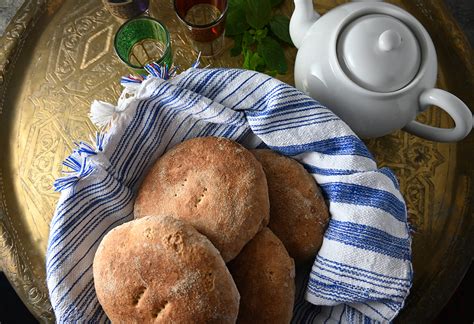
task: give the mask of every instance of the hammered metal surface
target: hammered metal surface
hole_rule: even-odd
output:
[[[119,77],[129,72],[113,54],[113,36],[120,23],[107,12],[99,1],[43,1],[26,3],[1,39],[0,58],[0,202],[0,265],[25,303],[39,319],[45,322],[53,321],[46,287],[44,261],[50,222],[58,195],[51,190],[53,179],[60,175],[61,161],[71,152],[73,140],[86,139],[95,131],[87,116],[92,99],[115,102],[120,92]],[[468,160],[473,158],[474,135],[457,144],[444,144],[428,142],[400,131],[382,138],[366,142],[381,165],[393,168],[400,179],[401,189],[407,202],[409,217],[415,231],[413,247],[415,281],[406,309],[401,316],[402,320],[422,321],[432,318],[450,297],[472,257],[474,249],[474,230],[472,202],[473,164]],[[393,2],[407,8],[425,25],[432,36],[437,48],[440,64],[438,86],[452,91],[474,108],[474,71],[472,50],[440,1],[424,1],[399,0]],[[186,69],[196,58],[184,29],[172,11],[171,0],[151,0],[150,14],[164,22],[170,29],[175,63]],[[450,125],[449,118],[438,110],[431,109],[419,118],[436,126]],[[240,66],[240,58],[231,58],[227,51],[220,58],[203,60],[202,65],[233,67]],[[343,1],[317,1],[317,9],[323,13]],[[293,8],[292,1],[286,0],[281,11],[289,15]],[[287,49],[286,54],[289,62],[294,61],[296,49]],[[293,85],[291,62],[290,71],[282,80]],[[228,38],[226,47],[230,48],[233,42]]]

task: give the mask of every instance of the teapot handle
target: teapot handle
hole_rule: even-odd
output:
[[[432,141],[445,142],[453,142],[461,140],[469,134],[473,126],[473,116],[469,109],[459,98],[448,92],[437,88],[434,88],[423,91],[419,98],[420,110],[423,111],[428,105],[435,105],[448,113],[455,123],[455,128],[440,128],[427,125],[416,121],[412,121],[405,126],[404,130],[415,135]]]

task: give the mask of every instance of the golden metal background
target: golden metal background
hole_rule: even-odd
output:
[[[113,53],[113,35],[120,24],[102,6],[100,1],[42,0],[26,2],[9,26],[5,35],[0,41],[0,266],[26,305],[43,322],[50,322],[54,320],[45,283],[45,253],[50,222],[58,195],[51,190],[53,179],[60,175],[61,161],[71,152],[73,139],[86,139],[95,129],[87,117],[92,98],[115,102],[120,92],[119,77],[128,72]],[[448,299],[462,277],[474,254],[474,227],[472,197],[474,174],[474,134],[458,144],[444,144],[428,142],[402,132],[366,142],[380,163],[395,169],[408,205],[410,220],[415,229],[413,248],[415,282],[406,307],[398,320],[421,321],[431,319]],[[454,93],[474,108],[474,80],[473,53],[466,40],[440,0],[431,1],[396,0],[392,2],[405,8],[421,20],[432,36],[438,53],[440,67],[438,85]],[[163,21],[171,31],[175,62],[183,68],[187,67],[196,59],[184,30],[171,9],[171,0],[151,0],[151,15]],[[420,118],[438,126],[450,125],[449,117],[438,110],[430,110]],[[240,59],[225,55],[216,60],[204,60],[203,65],[220,66],[240,66]],[[343,1],[318,0],[317,8],[323,13]],[[287,0],[282,10],[289,15],[292,10],[292,0]],[[287,49],[288,60],[294,60],[296,49]],[[283,80],[292,84],[292,67]]]

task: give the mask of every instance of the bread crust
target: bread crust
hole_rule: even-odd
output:
[[[94,284],[98,299],[110,320],[117,323],[234,323],[238,315],[239,294],[232,278],[221,256],[208,239],[199,233],[190,225],[168,216],[150,216],[123,224],[110,231],[102,240],[95,255],[93,263]]]
[[[320,190],[312,176],[295,160],[270,150],[253,150],[252,152],[261,163],[265,171],[269,190],[270,204],[270,221],[268,226],[283,243],[291,256],[297,264],[314,259],[321,246],[323,238],[329,219],[328,209]]]
[[[226,262],[234,258],[254,235],[269,223],[269,204],[268,189],[265,174],[259,162],[249,151],[236,142],[224,138],[212,137],[190,139],[176,146],[161,157],[151,169],[141,185],[135,203],[134,213],[136,218],[153,214],[173,214],[192,225],[201,233],[207,236],[219,251]]]
[[[246,324],[262,323],[275,324],[289,324],[292,318],[295,293],[295,268],[293,260],[288,254],[281,241],[274,235],[270,229],[265,228],[252,239],[235,259],[228,264],[229,268],[241,295],[240,306],[237,323]]]

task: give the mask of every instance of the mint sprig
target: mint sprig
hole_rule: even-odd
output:
[[[284,49],[282,46],[293,45],[289,33],[289,18],[284,15],[273,15],[273,8],[281,4],[283,0],[230,0],[229,5],[226,23],[226,35],[234,39],[234,47],[230,50],[231,56],[243,55],[243,68],[264,72],[273,75],[286,73],[288,68],[284,53]]]

